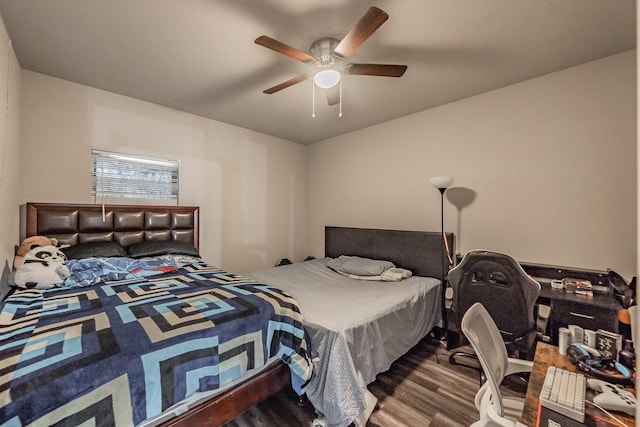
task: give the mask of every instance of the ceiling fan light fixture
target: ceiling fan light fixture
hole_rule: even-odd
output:
[[[333,87],[339,83],[341,76],[339,72],[335,70],[329,69],[325,69],[315,74],[313,79],[315,84],[319,87],[324,89],[328,89]]]

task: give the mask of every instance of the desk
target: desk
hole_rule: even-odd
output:
[[[586,329],[596,330],[603,329],[612,332],[618,333],[618,311],[623,308],[613,293],[608,271],[580,269],[568,267],[550,266],[526,263],[520,263],[524,270],[541,284],[541,288],[537,303],[551,306],[551,316],[549,320],[549,330],[552,343],[557,344],[557,332],[560,327],[565,327],[570,324],[574,324]],[[571,277],[590,281],[594,287],[607,292],[595,292],[592,297],[583,296],[561,290],[552,289],[551,284],[552,279],[561,279],[565,277]]]
[[[521,419],[522,423],[530,427],[536,425],[537,416],[540,392],[542,388],[548,367],[553,366],[572,371],[578,372],[578,369],[564,356],[559,354],[558,347],[540,342],[537,344],[532,372],[529,380],[525,400],[525,405]],[[618,412],[613,413],[628,425],[635,426],[634,418]],[[590,415],[605,416],[602,412],[587,403],[586,408],[587,419]],[[587,389],[587,399],[592,401],[593,395],[593,391]],[[633,388],[628,390],[633,392]]]
[[[553,289],[548,285],[541,283],[541,289],[537,302],[549,305],[551,309],[549,328],[552,343],[557,344],[558,340],[558,329],[573,323],[585,329],[595,330],[602,329],[618,334],[618,312],[623,308],[612,294],[596,294],[591,297]]]

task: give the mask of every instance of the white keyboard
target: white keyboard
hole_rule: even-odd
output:
[[[561,414],[581,423],[584,423],[585,413],[585,397],[587,382],[584,374],[572,372],[552,366],[548,368],[543,386],[540,395],[540,401],[541,405],[553,411]]]

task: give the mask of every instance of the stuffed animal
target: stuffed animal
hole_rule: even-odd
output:
[[[65,255],[55,246],[50,245],[48,246],[37,246],[25,254],[22,265],[15,272],[15,276],[14,281],[17,286],[24,288],[49,289],[60,286],[66,278],[70,276],[70,270],[64,263],[66,259]]]
[[[43,236],[32,236],[23,240],[19,247],[18,246],[15,253],[14,264],[14,270],[16,270],[22,265],[25,255],[31,250],[37,247],[52,246],[57,246],[59,241],[55,238],[51,238]]]

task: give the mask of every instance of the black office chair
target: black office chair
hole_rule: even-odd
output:
[[[455,324],[460,332],[462,318],[466,312],[474,303],[479,302],[484,306],[494,320],[504,340],[509,356],[532,361],[539,329],[534,312],[535,304],[540,291],[540,284],[526,274],[520,265],[508,255],[488,250],[472,250],[465,255],[460,263],[449,272],[448,279],[453,290],[452,313],[455,318]],[[475,354],[462,351],[453,351],[449,358],[451,363],[474,367],[478,364],[459,362],[458,358],[474,358]]]

